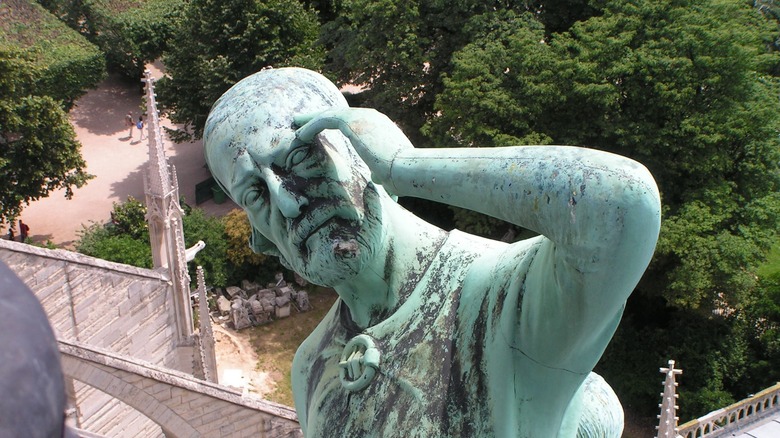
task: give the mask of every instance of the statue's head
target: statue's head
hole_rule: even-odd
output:
[[[338,131],[324,131],[310,144],[303,144],[295,138],[294,117],[349,105],[334,84],[318,73],[298,68],[265,69],[242,80],[225,93],[212,107],[203,133],[207,164],[220,185],[236,203],[246,210],[252,226],[251,248],[257,252],[279,256],[282,263],[314,283],[334,286],[358,274],[381,246],[383,237],[380,198],[388,195],[370,181],[370,171],[351,146],[349,140]]]

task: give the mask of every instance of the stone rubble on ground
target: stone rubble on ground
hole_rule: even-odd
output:
[[[231,308],[231,302],[225,296],[220,293],[218,296],[217,301],[217,305],[220,315],[226,315],[230,312]]]
[[[217,289],[217,310],[221,318],[230,322],[235,330],[239,330],[249,327],[264,324],[276,319],[289,317],[293,307],[299,312],[306,312],[311,308],[307,292],[294,290],[292,286],[286,283],[281,274],[277,274],[275,283],[269,283],[266,288],[262,288],[257,284],[246,280],[242,281],[241,287],[233,286],[227,287],[224,294],[221,289]],[[302,284],[296,277],[296,284]]]
[[[294,273],[294,275],[295,283],[299,285],[301,287],[305,287],[309,284],[308,281],[296,273]]]

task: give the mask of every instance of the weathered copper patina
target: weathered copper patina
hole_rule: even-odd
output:
[[[335,86],[319,74],[303,69],[268,69],[244,79],[221,97],[212,110],[205,129],[206,156],[213,174],[230,196],[247,211],[253,227],[252,248],[279,256],[283,263],[314,283],[335,288],[340,298],[318,327],[298,349],[292,371],[294,397],[302,428],[307,437],[620,437],[624,414],[613,392],[601,378],[591,372],[617,327],[626,300],[648,265],[660,226],[660,201],[654,180],[644,167],[629,159],[585,148],[554,146],[524,146],[500,148],[415,149],[397,126],[375,110],[350,108]],[[400,207],[389,194],[424,198],[478,211],[538,232],[538,237],[510,244],[437,228]]]

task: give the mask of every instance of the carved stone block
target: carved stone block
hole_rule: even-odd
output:
[[[310,304],[307,292],[303,291],[299,291],[295,296],[295,301],[299,311],[304,312],[310,310]]]
[[[217,299],[217,304],[220,315],[224,316],[229,314],[231,309],[231,303],[228,299],[221,295],[219,295]]]

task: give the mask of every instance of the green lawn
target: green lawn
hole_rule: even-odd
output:
[[[764,278],[774,274],[780,273],[780,242],[777,242],[771,250],[767,257],[767,261],[758,268],[757,273],[760,277]]]

